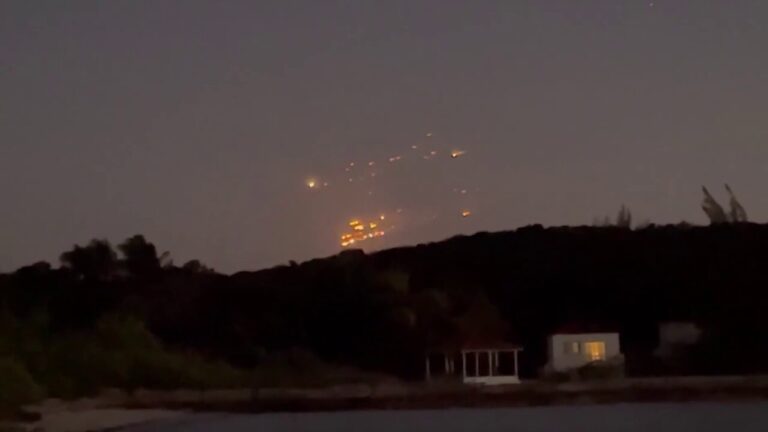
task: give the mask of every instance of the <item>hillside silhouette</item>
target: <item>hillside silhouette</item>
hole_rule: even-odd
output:
[[[526,227],[511,231],[460,236],[434,243],[391,249],[369,254],[353,249],[331,257],[231,275],[219,274],[197,260],[178,266],[141,236],[135,236],[114,248],[100,239],[61,254],[61,267],[37,263],[0,276],[1,357],[14,363],[15,374],[29,375],[52,394],[78,394],[106,385],[163,387],[209,385],[201,375],[236,382],[237,373],[275,364],[301,369],[309,359],[412,379],[422,378],[423,355],[433,347],[461,343],[462,334],[484,332],[524,346],[522,377],[535,377],[546,360],[545,338],[559,327],[575,324],[619,330],[630,375],[665,374],[666,368],[653,357],[660,321],[691,321],[703,329],[703,341],[679,358],[675,371],[690,374],[758,373],[768,370],[768,349],[764,344],[768,318],[768,224],[730,223],[703,227],[687,225],[650,226],[634,230],[624,227]],[[108,360],[125,357],[136,358],[128,375]],[[98,356],[73,355],[87,348],[104,355],[105,371],[99,376]],[[185,370],[184,358],[194,358],[195,370]]]

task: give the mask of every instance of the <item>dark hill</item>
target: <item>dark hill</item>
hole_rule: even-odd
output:
[[[508,324],[510,339],[525,344],[528,374],[544,361],[544,340],[551,331],[563,325],[577,323],[620,329],[622,342],[629,359],[645,356],[655,347],[658,321],[691,320],[706,330],[707,340],[719,349],[711,364],[699,364],[697,372],[717,371],[732,372],[766,368],[764,341],[768,320],[765,313],[768,297],[768,226],[756,224],[724,224],[710,227],[678,226],[652,226],[634,231],[612,227],[526,227],[513,231],[462,236],[435,243],[392,249],[366,255],[359,251],[348,251],[333,257],[251,273],[242,272],[231,277],[229,289],[219,293],[230,317],[240,317],[255,342],[264,330],[272,337],[257,344],[277,348],[300,345],[339,361],[353,361],[373,367],[417,373],[396,361],[406,357],[417,366],[417,352],[436,338],[451,338],[452,323],[479,297],[487,297]],[[643,370],[641,362],[635,362],[636,369]]]
[[[523,373],[531,377],[544,362],[546,336],[559,326],[576,324],[619,329],[629,371],[636,374],[660,372],[650,354],[656,345],[658,322],[670,320],[693,321],[704,330],[704,341],[684,358],[684,373],[768,372],[768,350],[765,343],[768,326],[768,225],[742,223],[700,227],[687,225],[650,227],[634,230],[611,227],[526,227],[513,231],[462,236],[435,243],[386,250],[367,255],[354,249],[331,257],[254,272],[242,272],[229,276],[217,274],[196,261],[180,267],[161,263],[153,246],[137,236],[119,247],[125,256],[121,259],[102,241],[62,254],[65,266],[55,270],[43,262],[0,277],[0,308],[22,323],[43,315],[48,317],[48,333],[54,335],[95,326],[100,317],[113,313],[132,315],[144,321],[152,332],[173,347],[223,358],[242,366],[253,366],[277,353],[309,351],[329,361],[416,378],[420,377],[423,353],[431,347],[459,341],[468,334],[501,336],[525,346]]]

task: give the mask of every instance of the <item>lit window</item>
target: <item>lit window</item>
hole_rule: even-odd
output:
[[[568,341],[570,342],[564,342],[563,347],[563,352],[566,354],[578,354],[579,352],[579,343],[577,342],[572,342]]]
[[[606,355],[605,342],[584,342],[584,350],[587,357],[589,359],[592,361],[600,361],[606,359]]]

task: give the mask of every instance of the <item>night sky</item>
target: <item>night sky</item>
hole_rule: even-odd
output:
[[[730,182],[754,222],[768,218],[768,0],[604,0],[454,1],[450,0],[58,1],[2,0],[0,10],[0,270],[5,271],[43,259],[56,263],[60,252],[98,237],[117,243],[139,232],[180,263],[195,257],[223,272],[258,268],[337,253],[348,220],[386,216],[387,235],[365,241],[366,250],[436,240],[460,233],[510,229],[537,222],[546,225],[587,224],[628,204],[638,221],[707,223],[700,206],[700,186],[705,183],[722,202],[727,200],[721,184]],[[450,150],[467,152],[451,159]]]

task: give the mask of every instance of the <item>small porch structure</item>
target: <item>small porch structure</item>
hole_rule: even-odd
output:
[[[465,346],[456,351],[427,355],[425,359],[425,377],[428,382],[438,377],[459,378],[462,383],[472,385],[497,385],[520,384],[518,373],[518,352],[523,351],[521,347],[510,345],[490,344],[488,345]],[[433,365],[437,361],[439,365]]]

